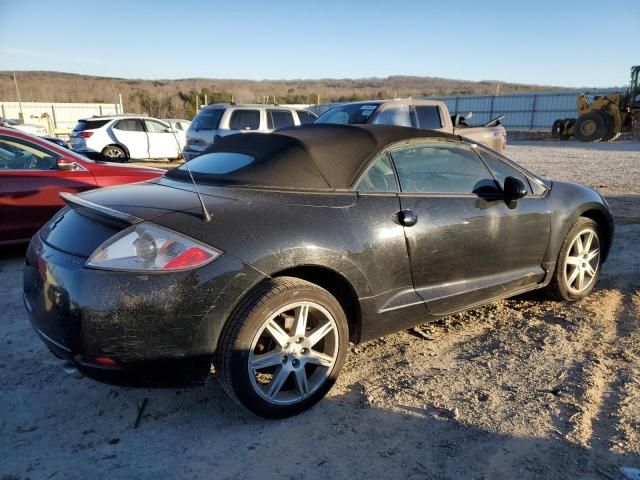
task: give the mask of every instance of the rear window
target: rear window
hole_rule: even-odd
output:
[[[294,125],[293,115],[291,111],[281,110],[267,110],[268,114],[267,118],[268,120],[268,129],[276,129],[288,127]]]
[[[189,168],[193,174],[205,174],[222,175],[237,171],[249,165],[255,161],[254,157],[246,154],[227,152],[214,152],[201,155],[197,157],[189,162]],[[187,167],[183,165],[178,169],[187,171]]]
[[[260,125],[260,110],[249,110],[237,109],[232,112],[229,122],[229,128],[233,130],[258,130]]]
[[[378,107],[378,104],[350,104],[348,105],[338,106],[331,109],[326,112],[317,119],[315,123],[345,124],[365,124]]]
[[[224,108],[217,108],[213,109],[207,109],[203,110],[196,116],[191,125],[191,128],[195,130],[214,130],[218,128],[220,120],[224,112]]]
[[[312,123],[316,120],[316,116],[310,112],[298,110],[297,113],[301,124],[307,124]]]
[[[80,120],[74,128],[74,131],[79,131],[92,130],[100,128],[110,122],[112,120],[108,119],[106,120]]]
[[[419,128],[424,129],[438,129],[442,128],[442,125],[438,107],[436,106],[416,106],[415,108],[418,118]]]

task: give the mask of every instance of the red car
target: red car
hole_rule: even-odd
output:
[[[27,242],[36,231],[64,205],[58,193],[63,192],[74,193],[96,188],[148,180],[164,174],[163,170],[147,167],[95,162],[53,143],[13,129],[0,127],[0,245]]]

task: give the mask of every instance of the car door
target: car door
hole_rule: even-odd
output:
[[[550,224],[544,198],[532,196],[520,199],[516,202],[506,202],[500,186],[471,146],[458,142],[421,140],[395,148],[391,152],[401,188],[400,199],[402,211],[400,219],[403,224],[409,252],[413,281],[416,291],[426,303],[430,312],[437,315],[447,314],[489,299],[515,293],[533,287],[545,277],[542,260],[549,242]]]
[[[174,133],[170,125],[151,119],[144,119],[143,122],[148,136],[149,148],[149,158],[178,158],[179,142],[178,134]]]
[[[349,213],[350,230],[357,233],[357,239],[362,242],[362,246],[356,256],[375,294],[360,300],[363,317],[376,318],[368,323],[362,333],[365,338],[372,338],[415,325],[428,318],[428,312],[422,299],[414,289],[403,226],[398,222],[397,214],[400,209],[397,179],[388,154],[384,152],[371,161],[354,185],[354,189],[358,194],[356,213]]]
[[[149,144],[147,134],[140,119],[127,118],[114,122],[113,126],[109,128],[110,134],[114,139],[114,143],[123,145],[127,150],[130,158],[135,159],[143,159],[150,158],[149,149]]]
[[[95,180],[91,172],[78,163],[75,170],[58,170],[57,163],[60,155],[53,151],[22,139],[0,135],[0,244],[29,239],[64,204],[59,196],[60,192],[78,192],[96,187]]]

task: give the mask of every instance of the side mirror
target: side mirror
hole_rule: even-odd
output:
[[[528,188],[526,184],[519,178],[509,176],[505,179],[504,184],[503,190],[505,197],[506,201],[511,201],[516,200],[525,196],[528,192]]]
[[[63,171],[69,171],[74,170],[78,167],[75,161],[67,158],[62,157],[57,160],[57,166],[58,170]]]

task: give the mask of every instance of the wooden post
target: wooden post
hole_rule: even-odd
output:
[[[54,132],[58,129],[57,122],[55,111],[55,105],[51,105],[52,118],[53,122]]]
[[[15,72],[13,72],[15,87],[16,87],[17,99],[18,100],[20,113],[19,114],[20,120],[24,121],[24,116],[22,107],[20,94],[19,90],[16,76]]]

